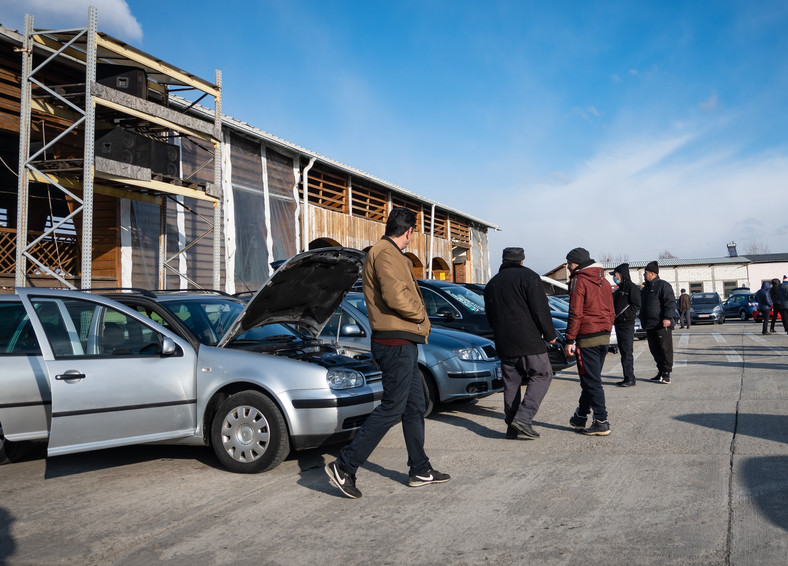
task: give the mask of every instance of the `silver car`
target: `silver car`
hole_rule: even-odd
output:
[[[493,341],[466,332],[433,326],[427,343],[418,346],[418,364],[425,382],[425,389],[428,394],[427,405],[427,415],[436,404],[484,397],[503,390],[503,382],[500,364]],[[363,356],[369,353],[371,332],[364,296],[359,293],[349,293],[322,331],[321,337],[334,343],[339,350],[349,355]]]
[[[50,456],[125,445],[158,442],[211,446],[220,462],[231,471],[245,473],[266,471],[281,463],[292,446],[298,450],[349,438],[383,397],[379,370],[373,363],[341,356],[314,337],[318,334],[358,275],[364,254],[358,250],[331,248],[302,253],[286,262],[245,307],[230,297],[214,297],[199,307],[184,311],[155,310],[166,301],[133,302],[133,297],[118,296],[130,305],[100,295],[64,290],[20,288],[14,296],[0,296],[0,351],[5,366],[0,376],[0,461],[12,455],[16,443],[44,439]],[[297,322],[300,332],[288,325]]]

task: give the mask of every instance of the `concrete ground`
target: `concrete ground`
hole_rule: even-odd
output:
[[[580,392],[575,369],[558,373],[534,423],[542,438],[505,440],[500,393],[473,403],[450,406],[427,421],[427,450],[435,467],[452,475],[450,483],[408,489],[406,457],[399,428],[392,429],[357,476],[362,499],[348,500],[329,484],[322,467],[337,454],[337,447],[293,454],[274,471],[254,476],[233,475],[221,469],[208,448],[149,446],[109,450],[45,460],[41,455],[0,468],[0,564],[295,564],[434,564],[783,565],[788,563],[788,341],[785,332],[764,336],[753,322],[730,321],[720,326],[698,326],[674,332],[675,368],[670,386],[647,381],[656,372],[645,341],[635,343],[637,388],[617,388],[621,373],[618,355],[609,355],[603,373],[612,432],[608,437],[584,437],[567,426]]]

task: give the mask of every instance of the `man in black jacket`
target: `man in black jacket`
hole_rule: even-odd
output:
[[[641,292],[639,286],[631,280],[628,263],[622,263],[610,272],[617,287],[613,294],[613,300],[616,316],[614,322],[624,377],[623,381],[617,383],[618,386],[625,387],[636,386],[636,381],[634,370],[634,357],[633,353],[634,337],[634,325],[641,306]]]
[[[659,278],[659,269],[657,261],[652,261],[646,266],[644,275],[645,283],[641,292],[641,311],[640,315],[641,323],[646,332],[650,351],[655,360],[658,370],[657,374],[651,381],[666,384],[670,384],[673,361],[672,331],[674,324],[673,319],[675,311],[675,294],[670,284]]]
[[[506,439],[516,439],[518,432],[533,439],[540,436],[531,424],[550,385],[553,375],[545,343],[555,344],[556,335],[543,285],[538,274],[522,265],[525,251],[521,248],[507,248],[503,250],[502,264],[498,272],[485,287],[484,292],[486,315],[493,330],[497,352],[501,360],[504,383],[504,408],[507,427]],[[526,390],[521,403],[521,386],[526,383]]]

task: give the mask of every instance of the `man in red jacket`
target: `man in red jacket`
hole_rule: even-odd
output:
[[[610,434],[610,428],[601,378],[601,374],[610,339],[610,334],[615,316],[611,285],[605,278],[602,266],[591,259],[588,251],[582,248],[574,248],[567,255],[568,268],[571,272],[569,285],[570,301],[566,335],[565,353],[569,356],[577,354],[577,364],[581,385],[581,393],[578,407],[569,422],[577,430],[587,435],[603,436]],[[592,410],[594,417],[593,424],[586,429],[587,416]]]

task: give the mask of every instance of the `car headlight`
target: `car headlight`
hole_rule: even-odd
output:
[[[713,310],[713,312],[717,314],[721,314],[722,312],[722,308],[719,306],[715,306]]]
[[[327,380],[329,385],[332,390],[343,390],[355,388],[363,386],[365,383],[364,375],[354,369],[338,368],[330,369],[327,373]]]
[[[480,361],[485,359],[482,353],[479,349],[474,347],[473,347],[454,350],[454,352],[459,359],[467,361]]]

